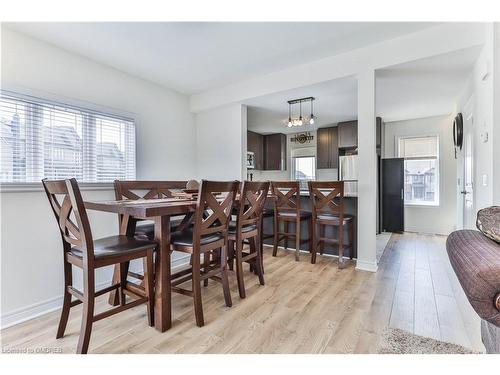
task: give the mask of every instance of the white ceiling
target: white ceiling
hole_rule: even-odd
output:
[[[128,22],[82,23],[54,23],[3,23],[9,28],[35,37],[98,62],[106,64],[128,73],[165,86],[186,94],[196,93],[336,54],[431,27],[434,23],[360,22],[343,22],[312,23],[300,22],[208,23],[198,22],[184,23],[166,22],[150,23]]]
[[[427,117],[452,113],[458,98],[472,72],[473,66],[480,52],[479,47],[459,51],[399,65],[376,71],[376,112],[385,122]],[[272,133],[276,132],[291,133],[296,132],[298,128],[287,128],[288,108],[287,100],[311,96],[315,97],[314,108],[316,123],[313,128],[322,127],[330,124],[357,118],[357,80],[353,77],[340,79],[256,98],[245,102],[249,107],[248,129],[262,133]],[[309,110],[305,105],[305,114]]]

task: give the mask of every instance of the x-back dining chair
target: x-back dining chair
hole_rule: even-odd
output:
[[[260,284],[264,286],[263,263],[260,242],[262,213],[263,207],[267,198],[269,187],[269,182],[258,182],[244,181],[240,190],[240,197],[236,220],[229,223],[229,233],[228,237],[229,257],[230,265],[236,258],[236,271],[238,284],[239,294],[242,299],[246,297],[244,282],[243,261],[251,264],[259,279]],[[243,251],[243,240],[248,240],[250,245],[250,249],[248,253]]]
[[[193,297],[196,323],[200,327],[204,325],[201,291],[201,281],[208,282],[209,277],[222,283],[223,290],[226,306],[232,306],[227,269],[227,252],[228,228],[234,201],[236,197],[239,181],[224,182],[208,181],[203,180],[198,194],[196,211],[194,215],[194,225],[181,231],[173,233],[171,237],[171,246],[172,250],[191,254],[191,264],[188,268],[172,275],[172,291],[185,295]],[[191,280],[192,288],[188,290],[180,287],[184,282]],[[204,258],[204,263],[202,268],[201,261],[201,254]],[[214,194],[221,194],[222,198],[217,198]]]
[[[347,249],[348,247],[351,260],[353,257],[353,216],[344,213],[344,181],[323,182],[319,181],[308,181],[312,210],[312,236],[311,263],[316,263],[317,248],[319,243],[321,254],[323,253],[325,243],[330,243],[338,245],[338,267],[343,269],[345,265],[343,256],[344,250],[344,227],[347,226],[349,231]],[[332,226],[337,228],[337,238],[325,236],[325,226]],[[319,225],[319,234],[315,231]]]
[[[41,180],[58,224],[63,245],[64,273],[64,294],[62,310],[56,338],[63,337],[71,308],[83,302],[81,329],[76,353],[85,354],[88,350],[93,322],[97,321],[141,304],[146,303],[147,309],[148,325],[153,326],[154,302],[153,279],[153,251],[156,246],[154,241],[138,239],[122,235],[112,236],[95,240],[93,239],[90,225],[83,201],[76,179],[66,180]],[[110,265],[119,265],[120,273],[119,282],[98,291],[95,290],[95,270]],[[144,277],[144,289],[127,282],[127,274],[124,269],[123,265],[131,260],[143,258],[145,272]],[[119,291],[120,305],[98,314],[94,315],[94,306],[96,297],[115,290]],[[83,272],[83,292],[78,290],[73,286],[72,271],[73,266],[81,268]],[[125,293],[135,299],[131,302],[125,303]],[[72,302],[72,297],[77,298]]]

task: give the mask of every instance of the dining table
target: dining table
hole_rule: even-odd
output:
[[[172,326],[171,285],[171,266],[170,227],[171,217],[180,216],[191,216],[196,209],[197,199],[189,198],[164,198],[160,199],[119,200],[99,201],[84,201],[86,209],[119,214],[119,230],[121,235],[134,236],[137,220],[149,220],[154,221],[155,240],[158,244],[155,265],[155,293],[154,324],[156,329],[161,332],[168,330]],[[113,278],[113,283],[119,283],[119,266],[115,266]],[[114,304],[118,303],[116,291],[110,297],[110,303]]]

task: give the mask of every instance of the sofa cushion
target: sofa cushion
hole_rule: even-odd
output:
[[[473,230],[458,230],[449,235],[446,244],[447,250],[451,264],[469,301],[479,316],[495,325],[500,327],[500,245],[482,234],[481,232]]]
[[[479,210],[477,215],[476,226],[484,235],[493,240],[500,243],[500,206],[493,206]]]

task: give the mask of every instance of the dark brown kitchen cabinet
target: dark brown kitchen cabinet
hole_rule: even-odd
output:
[[[264,135],[250,131],[247,131],[247,150],[254,153],[255,169],[258,170],[264,170]]]
[[[264,170],[286,170],[286,134],[277,133],[275,134],[264,135]]]
[[[338,131],[337,127],[330,127],[326,128],[319,128],[317,131],[317,169],[321,169],[338,168]]]
[[[358,142],[357,137],[357,121],[350,121],[346,122],[342,122],[338,124],[338,148],[353,148],[357,147]]]

